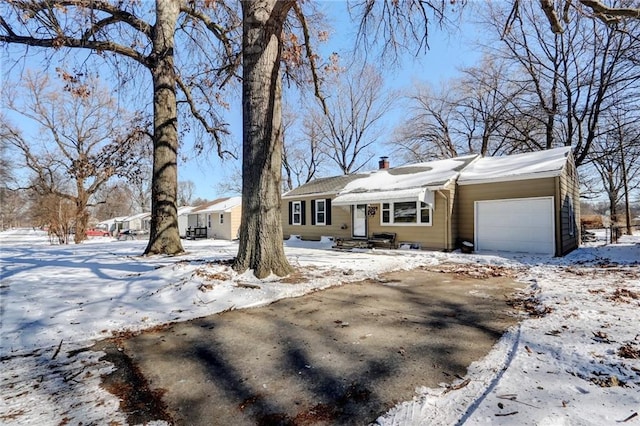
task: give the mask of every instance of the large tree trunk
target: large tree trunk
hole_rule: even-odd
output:
[[[243,123],[242,214],[239,251],[233,268],[240,273],[252,268],[256,277],[263,278],[273,273],[280,276],[288,275],[292,270],[284,253],[281,217],[281,174],[283,137],[282,132],[281,96],[282,85],[280,72],[282,28],[288,11],[293,5],[292,1],[260,0],[260,1],[242,1],[243,17]]]
[[[178,142],[176,88],[176,80],[173,55],[174,49],[174,34],[179,12],[179,0],[156,0],[156,21],[150,70],[152,74],[154,95],[154,115],[152,197],[152,209],[150,239],[144,254],[177,254],[183,252],[178,228],[177,209],[177,164]]]
[[[87,194],[83,187],[85,181],[80,180],[77,185],[77,195],[75,200],[75,226],[74,243],[79,244],[87,238],[86,233],[89,220],[89,214],[87,206],[88,202],[89,194]]]

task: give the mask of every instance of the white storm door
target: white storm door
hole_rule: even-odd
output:
[[[353,207],[353,237],[358,237],[367,238],[367,204],[358,204]]]

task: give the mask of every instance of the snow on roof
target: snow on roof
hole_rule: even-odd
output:
[[[414,164],[387,169],[376,170],[366,177],[349,182],[339,194],[363,192],[392,191],[416,188],[428,188],[437,189],[445,186],[458,175],[460,171],[477,157],[474,155]]]
[[[371,172],[317,179],[301,186],[285,194],[284,198],[298,197],[307,195],[338,194],[333,203],[337,205],[345,205],[372,202],[378,202],[382,200],[412,200],[417,199],[427,202],[432,202],[432,197],[427,190],[434,190],[444,188],[456,178],[462,169],[478,157],[477,155],[469,155],[461,157],[413,164],[387,169],[375,170]]]
[[[178,216],[190,213],[191,211],[195,209],[195,207],[191,206],[182,206],[178,208],[177,212]]]
[[[116,217],[106,220],[99,222],[98,221],[98,225],[110,225],[117,222],[121,222],[125,220],[128,217],[124,216],[119,216],[121,217]]]
[[[571,147],[567,146],[548,150],[497,157],[487,157],[481,158],[471,164],[462,171],[458,180],[459,185],[472,184],[551,177],[559,176],[571,151]]]
[[[123,222],[125,222],[139,219],[143,219],[147,217],[151,216],[151,213],[147,212],[143,213],[141,213],[129,216],[122,219]]]
[[[225,212],[237,206],[241,205],[241,196],[222,198],[213,201],[202,206],[199,206],[190,212],[196,214],[205,213],[210,213]]]

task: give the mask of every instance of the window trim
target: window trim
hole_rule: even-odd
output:
[[[395,206],[396,202],[391,201],[386,203],[381,203],[380,226],[433,226],[433,208],[431,204],[415,200],[416,212],[416,222],[395,222],[394,218],[395,216]],[[429,222],[421,222],[422,216],[421,212],[424,210],[428,210],[429,218]],[[388,212],[388,222],[384,221],[385,212]],[[412,201],[399,201],[396,203],[406,203]],[[424,208],[422,205],[418,205],[418,203],[424,204]],[[388,208],[384,208],[386,204]]]
[[[327,224],[327,214],[326,210],[327,206],[327,203],[325,199],[315,199],[317,200],[313,200],[314,204],[314,224],[318,226],[326,226]],[[321,210],[320,212],[318,207],[321,202],[322,204],[323,208],[322,212]],[[319,219],[319,214],[323,214],[323,219],[321,222]]]
[[[298,226],[302,225],[302,201],[292,201],[292,225]],[[296,214],[298,215],[298,221],[294,220],[296,219]],[[298,212],[296,213],[296,206],[298,206]]]

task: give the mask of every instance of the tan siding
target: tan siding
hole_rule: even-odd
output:
[[[578,247],[580,239],[579,216],[579,189],[578,176],[574,164],[570,161],[566,166],[558,180],[560,209],[559,214],[559,229],[557,230],[558,240],[558,254],[563,255]]]
[[[241,205],[232,208],[230,215],[230,239],[234,240],[238,238],[239,234],[239,230],[241,222],[242,213],[242,209]]]
[[[317,240],[322,236],[332,236],[336,238],[344,238],[348,239],[352,237],[352,221],[351,208],[347,206],[332,206],[332,226],[319,226],[311,225],[311,213],[310,202],[317,198],[311,197],[282,200],[283,233],[286,239],[291,235],[299,235],[304,239]],[[432,226],[390,226],[381,224],[381,204],[373,204],[377,209],[374,215],[368,217],[367,227],[369,236],[377,232],[396,232],[398,242],[409,242],[420,243],[423,249],[445,250],[452,249],[454,241],[447,242],[446,216],[451,213],[447,210],[444,196],[435,193],[434,208],[432,212]],[[288,224],[289,212],[289,201],[306,201],[305,215],[306,225],[292,225]],[[442,191],[447,197],[451,196],[449,190]],[[346,225],[346,229],[342,228]]]
[[[209,214],[211,222],[211,226],[208,230],[208,237],[213,238],[229,240],[237,239],[241,218],[241,206],[237,206],[232,208],[231,212],[217,213],[213,213]],[[220,216],[223,215],[223,223],[220,225]]]
[[[376,232],[391,232],[396,233],[396,239],[398,243],[406,242],[419,243],[422,249],[441,250],[451,250],[451,244],[446,244],[447,235],[446,222],[447,210],[445,200],[442,195],[436,193],[434,200],[434,208],[432,212],[432,226],[421,225],[411,226],[394,225],[390,226],[381,224],[381,209],[379,205],[375,216],[369,217],[369,234]],[[440,191],[448,195],[449,191]]]
[[[336,238],[351,238],[351,214],[350,207],[346,206],[332,206],[331,219],[331,225],[311,225],[311,202],[316,199],[325,199],[329,197],[302,197],[293,199],[286,199],[282,201],[281,209],[282,213],[283,233],[285,239],[292,235],[300,235],[303,239],[314,240],[319,240],[321,236],[330,236]],[[305,225],[293,225],[289,224],[289,202],[294,201],[302,201],[305,200]]]
[[[459,185],[455,200],[457,213],[457,223],[458,237],[463,240],[474,242],[474,204],[476,201],[549,196],[556,196],[556,191],[555,178],[546,178],[542,179],[535,179],[515,181],[468,185]]]

